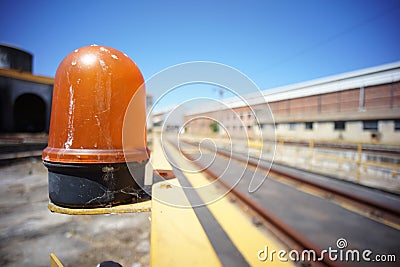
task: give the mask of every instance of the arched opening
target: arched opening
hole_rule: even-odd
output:
[[[16,132],[41,132],[45,131],[46,119],[46,105],[42,98],[34,94],[27,93],[22,95],[17,98],[14,104],[14,128]]]

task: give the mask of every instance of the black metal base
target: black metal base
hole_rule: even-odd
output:
[[[136,162],[108,164],[68,164],[43,161],[44,165],[48,168],[49,196],[50,199],[55,205],[72,208],[92,208],[109,206],[113,206],[121,204],[135,203],[149,199],[149,197],[142,188],[144,183],[145,169],[146,161],[140,163]],[[128,165],[132,172],[132,176],[128,168]]]

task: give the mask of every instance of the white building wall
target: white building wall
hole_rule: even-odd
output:
[[[390,120],[386,121],[379,121],[378,125],[380,134],[380,137],[379,141],[385,143],[396,145],[400,145],[400,132],[399,130],[395,131],[395,125],[394,121]]]
[[[335,130],[334,127],[334,122],[318,122],[314,123],[315,127],[314,126],[315,136],[315,140],[334,140],[344,138],[341,134],[343,130]]]
[[[395,131],[394,120],[390,120],[386,121],[378,121],[378,131],[368,130],[363,130],[363,121],[347,121],[344,130],[334,130],[334,122],[313,122],[313,129],[306,129],[305,123],[280,123],[276,125],[276,133],[277,139],[292,140],[340,141],[351,142],[373,143],[376,142],[388,144],[399,145],[400,143],[400,130]],[[273,133],[273,125],[263,125],[263,139],[272,139],[271,137]],[[374,134],[378,137],[374,140],[372,136]]]

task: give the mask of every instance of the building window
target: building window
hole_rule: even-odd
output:
[[[376,120],[370,120],[366,121],[363,121],[363,130],[370,130],[377,131],[378,129],[378,121]]]
[[[400,120],[395,120],[394,123],[394,130],[396,131],[400,131]]]
[[[313,128],[313,122],[305,122],[305,129],[310,130],[314,129]]]
[[[289,123],[289,130],[295,130],[296,128],[296,123]]]
[[[345,122],[343,121],[335,121],[334,124],[334,130],[345,130]]]

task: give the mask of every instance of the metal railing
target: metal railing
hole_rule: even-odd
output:
[[[333,142],[317,142],[313,140],[296,142],[291,140],[287,142],[281,138],[276,143],[276,149],[274,155],[271,147],[274,143],[267,141],[263,142],[257,141],[248,141],[248,147],[252,149],[262,150],[264,158],[272,159],[276,162],[319,173],[362,184],[378,188],[397,193],[400,193],[400,154],[397,148],[392,150],[379,146],[371,146],[371,144],[355,143],[351,144],[347,143]]]

